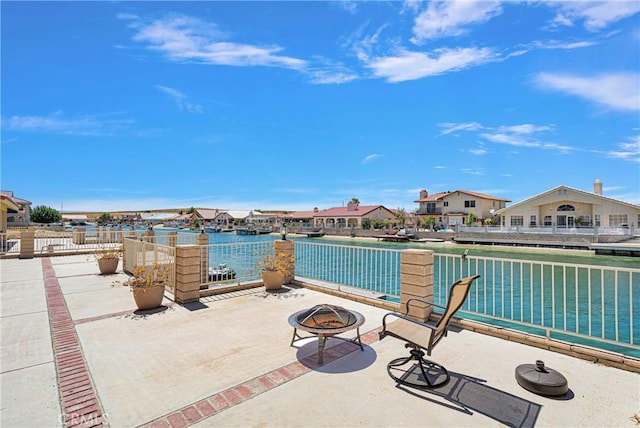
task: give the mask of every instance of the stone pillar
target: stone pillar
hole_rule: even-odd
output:
[[[145,231],[143,235],[143,241],[151,243],[155,243],[155,232],[153,229],[149,229]]]
[[[80,245],[84,245],[86,242],[86,229],[81,227],[78,227],[73,229],[72,234],[72,242],[75,244]]]
[[[288,284],[294,278],[295,270],[295,249],[294,242],[290,240],[275,240],[274,243],[274,254],[277,258],[280,253],[287,253],[293,255],[294,259],[294,263],[286,276],[285,274],[283,283]]]
[[[177,245],[177,232],[175,231],[169,231],[167,235],[167,246],[174,247],[178,246]]]
[[[431,301],[433,301],[433,251],[429,250],[408,249],[401,252],[401,312],[404,312],[406,303],[410,299],[415,297]],[[417,302],[412,302],[408,315],[413,318],[422,321],[426,321],[429,317],[432,311],[432,306]]]
[[[200,246],[196,245],[190,245],[186,246],[177,246],[175,250],[175,299],[177,303],[181,304],[198,301],[200,293],[199,287],[200,285]]]
[[[200,282],[208,282],[209,254],[209,235],[206,233],[199,233],[196,238],[196,243],[200,249]]]
[[[26,231],[22,231],[20,235],[20,252],[19,259],[30,259],[34,257],[34,252],[35,230],[28,230]]]

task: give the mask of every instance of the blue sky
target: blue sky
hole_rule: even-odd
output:
[[[362,204],[414,210],[420,189],[436,192],[460,189],[489,194],[517,202],[562,184],[590,192],[596,178],[604,183],[604,195],[640,205],[640,2],[501,2],[497,1],[425,2],[1,2],[2,70],[1,187],[35,203],[69,211],[106,211],[188,207],[302,210],[339,206],[356,196]]]

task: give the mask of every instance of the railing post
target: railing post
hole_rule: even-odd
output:
[[[174,247],[178,246],[177,245],[177,232],[175,231],[169,231],[167,235],[167,246]]]
[[[189,245],[187,246],[177,246],[175,250],[175,299],[177,303],[181,304],[198,301],[200,293],[199,289],[200,283],[200,245]]]
[[[86,244],[86,229],[81,227],[77,227],[73,229],[72,234],[72,240],[73,244],[82,245]]]
[[[288,253],[294,255],[294,262],[287,274],[284,275],[283,284],[289,284],[294,277],[295,271],[295,253],[294,242],[290,240],[274,240],[274,254],[276,259],[280,253]]]
[[[209,250],[209,235],[203,232],[196,236],[196,243],[200,249],[200,275],[198,287],[201,282],[206,282],[208,279]]]
[[[408,300],[415,297],[428,300],[433,302],[433,251],[427,250],[408,249],[401,252],[401,310],[404,311]],[[432,311],[432,306],[417,302],[412,302],[408,315],[421,321],[426,321],[429,317]]]
[[[155,232],[153,229],[149,229],[145,231],[143,235],[143,241],[153,243],[155,243],[154,236],[155,238]]]
[[[35,230],[27,230],[20,233],[20,252],[19,259],[30,259],[34,257],[34,252]]]

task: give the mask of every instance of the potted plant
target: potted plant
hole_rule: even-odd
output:
[[[266,252],[262,254],[261,263],[259,263],[259,267],[261,270],[263,279],[263,283],[267,291],[276,290],[281,288],[283,284],[288,283],[291,279],[295,265],[295,257],[293,253],[286,251],[275,251],[274,253]]]
[[[123,248],[121,244],[120,246],[116,247],[102,247],[96,250],[94,254],[95,259],[97,260],[99,269],[101,274],[104,275],[112,274],[116,273],[119,261],[121,256],[123,252]]]
[[[139,310],[147,310],[156,308],[161,306],[164,295],[164,290],[170,275],[170,270],[169,265],[162,265],[156,262],[151,265],[134,265],[133,276],[121,284],[129,287],[133,293],[134,299]]]

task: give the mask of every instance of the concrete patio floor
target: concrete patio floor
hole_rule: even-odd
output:
[[[435,348],[432,358],[449,369],[453,380],[444,387],[428,392],[399,387],[387,374],[386,363],[407,353],[403,343],[390,337],[379,342],[377,335],[385,310],[303,288],[291,287],[280,293],[267,293],[261,288],[204,298],[199,303],[182,306],[165,299],[162,310],[137,313],[129,288],[111,285],[126,275],[100,276],[94,259],[84,256],[0,260],[1,348],[0,427],[46,427],[101,424],[116,427],[152,426],[281,427],[392,427],[538,426],[545,427],[635,427],[634,419],[640,412],[640,375],[516,343],[463,330],[454,330]],[[360,312],[367,319],[360,329],[365,351],[350,343],[328,339],[324,365],[318,367],[316,339],[307,339],[290,346],[293,330],[286,321],[291,313],[322,303],[336,304]],[[513,376],[516,366],[541,360],[568,378],[570,393],[560,400],[536,395],[520,387]]]

